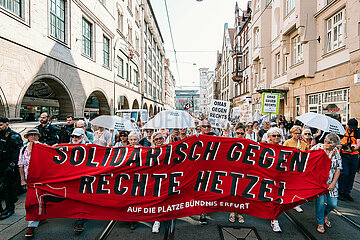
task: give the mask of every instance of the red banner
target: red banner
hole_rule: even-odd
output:
[[[250,140],[199,135],[181,141],[156,148],[132,148],[128,147],[108,148],[95,145],[76,145],[70,144],[54,147],[38,144],[34,146],[29,167],[28,190],[26,202],[27,220],[39,220],[53,218],[75,218],[128,221],[158,221],[218,211],[232,211],[263,218],[274,219],[284,211],[327,192],[326,182],[329,176],[330,160],[322,150],[310,151],[299,151],[293,148],[263,143],[256,143]]]

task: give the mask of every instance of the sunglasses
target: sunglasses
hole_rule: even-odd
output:
[[[304,135],[311,135],[311,133],[304,133]]]
[[[128,137],[128,135],[120,135],[120,137]]]
[[[242,132],[235,132],[237,136],[238,135],[244,135],[246,133]]]
[[[154,141],[158,141],[163,140],[163,138],[155,138]]]
[[[203,125],[200,127],[207,128],[211,128],[211,125]]]
[[[153,132],[153,130],[146,130],[146,132]]]
[[[81,136],[71,135],[72,138],[81,138]]]
[[[281,137],[281,135],[272,135],[272,137]]]
[[[253,127],[253,125],[246,125],[249,127]]]

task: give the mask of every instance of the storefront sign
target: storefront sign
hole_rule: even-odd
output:
[[[280,93],[263,93],[262,98],[262,108],[261,112],[264,113],[278,114],[279,112],[279,111]]]
[[[75,218],[124,221],[159,221],[219,211],[234,212],[270,219],[275,219],[283,212],[328,192],[326,183],[328,179],[331,162],[323,150],[301,151],[293,148],[250,141],[252,140],[200,135],[199,137],[194,136],[156,148],[130,147],[109,148],[91,144],[89,145],[64,144],[53,147],[41,144],[34,145],[30,162],[28,180],[28,189],[26,201],[26,220],[39,220],[55,218]]]
[[[230,107],[230,102],[226,101],[212,99],[209,116],[209,121],[213,127],[220,128],[226,128],[227,122],[228,124],[228,119]]]

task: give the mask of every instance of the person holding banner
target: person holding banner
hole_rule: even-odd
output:
[[[27,185],[28,169],[31,156],[31,154],[32,148],[34,144],[38,143],[38,142],[40,135],[39,131],[36,129],[31,129],[27,131],[27,132],[24,136],[28,141],[28,143],[20,150],[19,159],[18,163],[21,181],[21,186],[22,186],[26,187]],[[28,228],[25,237],[33,237],[35,228],[39,226],[39,221],[28,221]]]
[[[139,142],[140,145],[146,147],[150,147],[151,145],[151,136],[153,135],[154,131],[154,129],[147,129],[145,130],[146,134],[146,137],[142,138]]]
[[[338,181],[342,167],[342,159],[339,150],[336,146],[340,144],[340,139],[335,133],[331,133],[326,136],[324,140],[324,144],[318,144],[310,149],[313,150],[323,149],[330,159],[331,160],[331,164],[328,181],[325,183],[329,185],[328,188],[329,192],[323,195],[316,199],[316,217],[318,224],[317,231],[321,233],[325,232],[324,224],[329,228],[331,227],[331,223],[327,215],[337,206],[338,190]],[[325,195],[327,199],[327,203],[325,207]]]
[[[129,145],[128,136],[128,132],[126,131],[122,131],[119,133],[120,141],[118,141],[115,145],[115,147],[124,146],[125,146]]]
[[[108,146],[112,146],[112,136],[110,132],[108,131],[103,127],[99,126],[97,130],[94,133],[94,138],[93,143],[98,145],[107,147]]]
[[[281,145],[282,135],[282,130],[277,127],[273,127],[267,131],[268,139],[268,143],[279,145]],[[282,232],[281,228],[280,227],[279,222],[277,219],[273,219],[270,223],[271,226],[273,231],[276,232]]]
[[[258,142],[258,135],[253,129],[253,124],[254,123],[250,122],[248,124],[247,122],[246,129],[246,134],[245,138],[248,139],[252,140],[253,141]]]
[[[163,145],[165,141],[164,136],[159,132],[158,132],[154,134],[153,133],[151,141],[152,143],[152,148],[159,147]],[[155,221],[152,227],[152,233],[156,233],[155,234],[159,233],[160,227],[160,223],[159,221]]]
[[[245,137],[245,126],[243,124],[239,123],[238,123],[235,128],[235,132],[236,138],[244,139]],[[235,218],[235,212],[231,212],[229,216],[229,222],[234,223],[235,223],[236,219]],[[242,214],[238,213],[237,214],[237,218],[239,223],[244,223],[245,221],[245,220]]]
[[[187,132],[187,128],[181,128],[180,130],[179,128],[180,135],[179,136],[180,140],[182,140],[188,137]]]

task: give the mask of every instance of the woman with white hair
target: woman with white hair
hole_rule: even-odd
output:
[[[306,143],[309,147],[310,149],[317,144],[316,143],[316,142],[312,135],[312,133],[310,129],[309,128],[305,128],[302,132],[302,141]]]
[[[323,195],[316,199],[316,217],[318,224],[317,231],[321,233],[325,232],[324,224],[329,228],[331,227],[331,223],[327,215],[337,206],[338,190],[338,184],[337,182],[340,175],[340,171],[342,168],[342,160],[340,155],[339,150],[336,146],[340,144],[340,139],[335,133],[329,133],[325,138],[323,144],[318,144],[314,146],[311,150],[316,150],[320,149],[324,150],[330,159],[331,160],[331,164],[328,181],[327,180],[328,188],[329,192]],[[327,203],[325,207],[325,195],[327,199]]]
[[[272,127],[274,128],[271,128],[267,131],[267,135],[268,143],[279,145],[281,145],[282,139],[282,133],[281,129],[277,127]],[[273,231],[276,232],[280,232],[282,231],[280,227],[279,222],[277,219],[273,219],[275,220],[271,220],[271,226]]]

